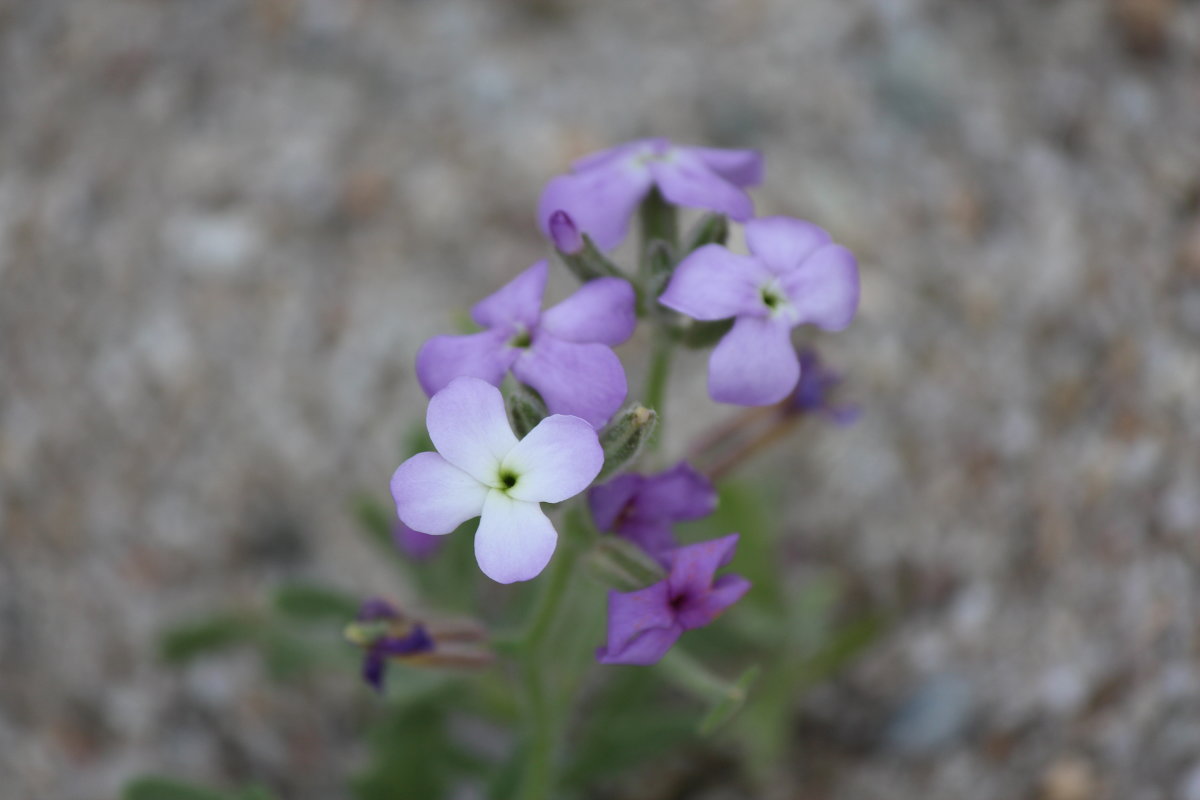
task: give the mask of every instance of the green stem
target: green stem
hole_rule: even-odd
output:
[[[641,251],[638,258],[645,258],[650,243],[655,240],[665,241],[674,253],[678,248],[678,221],[676,209],[663,198],[659,191],[655,187],[640,206],[641,238]]]
[[[691,692],[702,699],[710,701],[730,696],[734,689],[729,682],[714,674],[706,667],[676,646],[660,662],[660,666],[666,677],[678,686]]]
[[[648,449],[655,450],[662,437],[662,428],[664,420],[664,404],[670,364],[674,342],[666,331],[659,327],[655,334],[653,348],[645,382],[643,403],[656,412],[658,421],[656,433],[648,445]]]

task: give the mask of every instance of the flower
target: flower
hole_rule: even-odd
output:
[[[434,535],[447,534],[472,517],[481,517],[475,538],[476,558],[483,572],[497,582],[508,583],[532,579],[546,566],[556,546],[557,532],[540,508],[542,502],[558,503],[584,491],[599,472],[604,458],[595,430],[582,418],[553,414],[539,423],[519,442],[509,425],[500,391],[479,378],[464,377],[453,380],[429,401],[426,420],[429,434],[437,452],[420,452],[402,463],[391,478],[391,490],[400,520],[416,531]]]
[[[548,182],[539,200],[538,225],[547,237],[555,237],[550,223],[555,212],[564,211],[572,218],[580,231],[589,235],[600,250],[614,249],[625,237],[632,217],[640,202],[656,187],[666,200],[677,205],[702,208],[725,214],[739,222],[753,217],[753,203],[742,187],[756,186],[762,181],[762,157],[758,151],[676,146],[664,138],[635,141],[593,154],[573,162],[571,174],[558,176]]]
[[[750,587],[750,582],[741,576],[728,574],[714,580],[714,572],[731,561],[738,538],[737,533],[669,551],[664,556],[669,575],[663,580],[641,590],[629,593],[610,592],[608,604],[608,633],[606,646],[597,649],[599,663],[649,665],[660,660],[684,631],[704,626],[743,596]]]
[[[393,541],[399,550],[414,560],[422,561],[430,558],[438,552],[445,542],[440,538],[414,530],[397,519],[394,523],[392,529]]]
[[[735,317],[733,328],[720,340],[710,357],[708,384],[711,397],[716,401],[750,406],[767,405],[783,400],[796,387],[802,369],[790,339],[791,328],[809,322],[832,332],[848,326],[856,311],[859,294],[857,262],[848,249],[832,243],[829,234],[812,223],[785,217],[768,217],[749,221],[744,229],[751,256],[736,255],[719,245],[711,244],[699,248],[681,261],[659,303],[701,321]]]
[[[410,621],[386,600],[375,598],[364,602],[355,618],[357,624],[347,628],[347,639],[364,647],[362,674],[364,681],[382,693],[387,660],[392,657],[412,656],[434,650],[434,642],[422,624]]]
[[[622,403],[628,390],[622,365],[610,347],[629,339],[636,325],[635,296],[632,286],[621,278],[604,277],[587,282],[566,300],[543,312],[541,306],[548,275],[548,264],[541,260],[517,276],[514,280],[474,306],[470,317],[487,330],[476,334],[434,337],[425,343],[417,354],[417,375],[426,393],[432,396],[459,376],[472,376],[498,386],[510,368],[517,379],[537,390],[552,413],[578,416],[600,428]]]
[[[600,531],[611,531],[636,543],[653,556],[658,557],[677,545],[672,532],[672,523],[704,518],[716,508],[717,494],[709,480],[685,463],[681,462],[673,468],[655,475],[623,474],[604,484],[591,489],[588,497],[590,509],[597,527]]]
[[[851,404],[833,404],[832,397],[834,390],[844,381],[842,375],[826,366],[816,351],[810,348],[802,348],[798,354],[801,372],[796,388],[786,402],[786,412],[792,414],[821,414],[837,424],[844,425],[850,424],[856,420],[859,414],[858,406]]]

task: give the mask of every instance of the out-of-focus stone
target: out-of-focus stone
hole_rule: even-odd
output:
[[[1175,0],[1112,0],[1112,8],[1113,18],[1124,46],[1132,53],[1143,56],[1159,55],[1167,45],[1171,19],[1175,11]]]
[[[1040,783],[1039,800],[1090,800],[1095,797],[1099,787],[1098,781],[1094,768],[1090,762],[1080,757],[1072,756],[1062,758],[1052,763],[1043,774]]]

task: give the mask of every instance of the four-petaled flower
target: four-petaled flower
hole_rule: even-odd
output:
[[[736,533],[722,538],[679,548],[663,554],[668,577],[644,589],[629,593],[609,592],[607,643],[596,652],[600,663],[648,665],[658,662],[684,631],[704,626],[744,595],[750,587],[749,581],[738,575],[728,574],[714,580],[714,572],[731,561],[738,538]]]
[[[399,465],[390,482],[399,518],[414,530],[433,535],[447,534],[472,517],[481,517],[475,538],[476,558],[483,572],[497,582],[506,583],[531,579],[544,569],[555,549],[558,534],[539,506],[541,502],[559,503],[585,490],[600,471],[604,457],[596,432],[589,423],[577,417],[557,414],[544,418],[519,442],[510,428],[500,391],[477,377],[456,378],[429,400],[426,428],[437,452],[421,452]]]
[[[704,518],[716,508],[717,494],[710,481],[683,461],[671,469],[654,475],[623,474],[604,484],[591,489],[588,496],[589,506],[597,528],[602,531],[611,531],[636,543],[652,556],[659,557],[677,545],[672,530],[672,523]]]
[[[626,398],[627,386],[622,364],[611,348],[629,338],[636,326],[635,295],[632,286],[621,278],[603,277],[586,283],[567,299],[543,312],[541,308],[548,275],[548,264],[542,260],[517,276],[513,281],[472,307],[471,318],[487,330],[468,335],[434,337],[424,344],[417,355],[417,375],[426,393],[432,396],[458,377],[471,375],[498,387],[509,368],[518,380],[538,390],[551,413],[579,416],[595,427],[601,427]]]
[[[389,658],[412,656],[432,651],[435,645],[424,626],[408,619],[386,600],[376,598],[364,602],[354,620],[361,625],[351,626],[357,643],[364,647],[362,674],[364,681],[378,691],[382,692],[386,666]],[[373,631],[373,623],[379,625]]]
[[[601,250],[609,250],[619,245],[626,235],[632,217],[640,203],[655,186],[666,200],[677,205],[701,208],[724,214],[737,221],[745,221],[753,215],[753,202],[742,188],[757,185],[762,181],[762,157],[758,151],[678,146],[662,138],[635,141],[596,153],[573,162],[571,174],[558,176],[548,182],[539,200],[538,220],[542,233],[552,238],[551,217],[558,211],[565,211],[583,233],[587,233]]]
[[[749,406],[766,405],[782,401],[797,385],[801,368],[790,338],[790,330],[806,322],[831,331],[844,329],[855,315],[859,293],[857,262],[848,249],[832,243],[830,235],[812,223],[785,217],[767,217],[746,222],[745,235],[751,256],[736,255],[720,245],[710,244],[699,248],[681,261],[659,301],[665,306],[699,320],[737,319],[710,355],[708,385],[710,394],[715,401]]]

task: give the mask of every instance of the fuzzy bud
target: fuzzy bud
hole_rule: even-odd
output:
[[[508,414],[514,430],[518,438],[523,438],[550,413],[539,394],[531,388],[523,384],[518,383],[508,397]]]
[[[604,464],[595,482],[602,482],[635,461],[653,434],[657,426],[657,412],[636,402],[617,415],[600,434],[600,443],[604,452]]]

